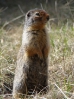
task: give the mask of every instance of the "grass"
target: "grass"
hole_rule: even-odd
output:
[[[0,99],[11,99],[11,95],[10,92],[12,92],[12,88],[13,80],[14,70],[16,66],[16,57],[21,44],[21,41],[23,29],[23,25],[22,25],[24,17],[22,12],[24,12],[24,13],[30,9],[37,8],[43,8],[50,13],[50,17],[53,17],[54,15],[54,18],[52,18],[54,22],[51,22],[50,28],[49,30],[49,25],[47,26],[48,28],[49,37],[50,45],[49,62],[49,72],[48,70],[49,78],[48,80],[49,84],[49,91],[47,95],[41,96],[38,93],[34,98],[33,96],[28,98],[29,99],[74,99],[74,22],[73,25],[71,21],[70,23],[69,20],[74,21],[73,17],[74,15],[74,7],[69,5],[74,4],[74,0],[67,0],[66,4],[62,4],[61,2],[62,0],[58,1],[55,1],[54,7],[50,6],[52,5],[48,3],[49,4],[44,3],[44,4],[37,1],[38,3],[38,5],[32,3],[34,2],[30,2],[27,6],[29,7],[27,7],[22,4],[21,6],[9,8],[8,7],[3,11],[0,12],[1,17],[0,34]],[[16,20],[17,18],[18,20],[18,21]],[[59,24],[58,25],[58,26],[55,25]],[[21,17],[20,19],[18,18]],[[14,24],[11,23],[13,22]],[[29,4],[31,3],[33,4]],[[61,22],[61,26],[60,24]],[[18,24],[20,25],[17,25]]]
[[[73,26],[67,26],[67,24],[61,26],[59,26],[55,28],[50,28],[50,30],[48,30],[50,42],[51,50],[50,48],[49,61],[49,91],[47,95],[43,96],[38,95],[33,99],[68,99],[72,97],[74,89],[74,30]],[[21,25],[18,27],[17,25],[16,27],[14,26],[9,30],[0,29],[0,99],[3,99],[2,96],[3,95],[7,93],[4,93],[6,85],[4,85],[4,82],[7,83],[9,90],[12,90],[13,76],[12,78],[10,75],[5,75],[8,73],[10,73],[14,75],[14,70],[16,66],[16,58],[21,42],[23,26]]]

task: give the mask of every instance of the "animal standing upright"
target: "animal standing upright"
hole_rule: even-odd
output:
[[[43,10],[39,9],[34,9],[29,11],[28,11],[25,18],[25,24],[22,38],[22,42],[17,58],[17,66],[15,71],[15,75],[13,85],[13,95],[14,99],[18,99],[19,98],[21,94],[34,94],[38,92],[42,92],[43,93],[47,91],[48,83],[48,62],[47,62],[49,51],[49,45],[47,37],[48,37],[47,35],[47,31],[45,27],[45,26],[49,19],[49,16],[47,12]]]

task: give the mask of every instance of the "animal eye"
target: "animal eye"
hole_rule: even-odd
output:
[[[35,13],[37,14],[35,15],[40,16],[40,13],[38,12]]]

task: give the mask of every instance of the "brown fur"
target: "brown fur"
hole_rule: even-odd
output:
[[[49,46],[47,38],[47,33],[45,27],[45,25],[49,19],[49,15],[43,10],[37,9],[33,9],[35,10],[30,10],[26,15],[24,30],[23,34],[22,43],[20,50],[17,57],[17,65],[16,69],[15,74],[13,85],[13,97],[16,99],[18,99],[21,93],[22,94],[35,94],[36,92],[40,92],[41,90],[41,92],[45,91],[45,92],[47,91],[46,87],[48,86],[48,68],[47,61],[49,50]]]

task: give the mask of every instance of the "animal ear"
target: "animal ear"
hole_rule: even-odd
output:
[[[27,14],[27,17],[30,17],[31,15],[31,13],[29,11]]]
[[[30,11],[28,14],[27,12],[27,17],[30,17],[31,16]]]

